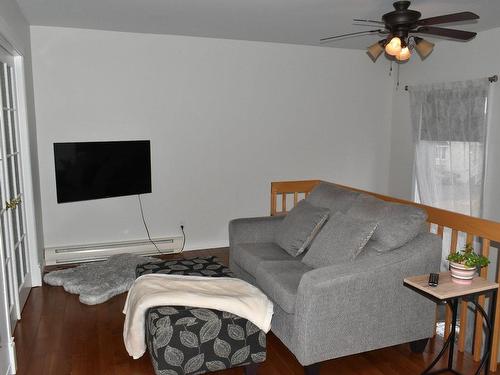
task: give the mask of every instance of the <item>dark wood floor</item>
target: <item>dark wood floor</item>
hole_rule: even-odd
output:
[[[15,332],[15,338],[19,375],[65,374],[146,375],[154,375],[148,354],[137,360],[131,359],[125,351],[122,338],[122,328],[124,317],[122,311],[126,295],[122,294],[103,304],[95,306],[87,306],[80,303],[77,296],[68,294],[60,287],[44,286],[32,290],[22,315],[22,320],[18,322]],[[430,344],[424,354],[415,354],[410,352],[408,345],[401,345],[325,362],[321,369],[321,375],[351,375],[355,374],[370,375],[418,375],[432,359],[436,351],[440,350],[441,344],[438,340]],[[268,359],[258,370],[258,375],[303,375],[302,368],[295,358],[275,335],[271,333],[267,337]],[[468,354],[455,356],[457,368],[465,374],[472,374],[477,365]],[[184,253],[185,258],[202,254],[218,256],[223,262],[227,262],[227,249],[217,249],[200,252]],[[237,368],[213,374],[224,375],[243,375],[243,369]]]

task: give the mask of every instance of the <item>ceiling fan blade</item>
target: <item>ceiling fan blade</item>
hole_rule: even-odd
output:
[[[472,32],[468,31],[453,29],[444,28],[431,26],[423,26],[411,32],[414,33],[427,34],[431,35],[438,36],[455,39],[466,41],[473,39],[477,34],[476,32]]]
[[[366,23],[360,22],[353,22],[352,24],[353,26],[370,27],[377,27],[380,25]]]
[[[365,19],[353,19],[353,21],[357,22],[361,22],[372,23],[384,25],[384,22],[375,20]]]
[[[320,43],[322,43],[334,40],[340,38],[348,37],[353,36],[365,34],[367,35],[375,33],[385,33],[385,30],[379,29],[375,29],[377,30],[369,30],[356,32],[344,34],[328,37],[327,37],[320,39]]]
[[[433,25],[446,23],[457,22],[463,21],[476,20],[480,18],[477,14],[471,12],[465,11],[467,12],[462,12],[444,15],[433,17],[422,19],[417,22],[417,25],[421,26],[428,25]]]

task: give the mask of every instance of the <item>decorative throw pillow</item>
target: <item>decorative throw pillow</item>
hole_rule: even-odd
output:
[[[370,240],[373,248],[380,252],[389,251],[400,247],[415,238],[420,232],[427,219],[427,213],[420,208],[410,205],[384,201],[363,193],[354,203],[346,214],[352,217],[363,219],[377,220],[378,224],[377,228]]]
[[[280,224],[275,235],[275,242],[288,253],[295,257],[302,253],[309,245],[319,230],[328,218],[329,213],[328,209],[313,206],[304,200],[302,200],[291,210]]]
[[[340,212],[333,214],[320,231],[312,243],[308,251],[303,258],[302,262],[311,267],[316,268],[353,261],[362,250],[374,232],[377,227],[377,221],[355,218]]]

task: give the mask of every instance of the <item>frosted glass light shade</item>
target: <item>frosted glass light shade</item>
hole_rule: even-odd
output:
[[[396,59],[399,61],[406,61],[410,59],[411,53],[408,47],[405,47],[401,49],[400,53],[396,55]]]
[[[422,60],[424,60],[433,50],[434,44],[421,38],[415,38],[415,48],[419,54]]]
[[[367,50],[367,53],[373,61],[374,63],[378,58],[384,51],[384,49],[382,43],[379,41],[370,46]]]
[[[393,37],[387,44],[385,48],[386,53],[392,56],[394,56],[398,55],[401,51],[402,47],[401,46],[401,42],[400,38],[396,37]]]

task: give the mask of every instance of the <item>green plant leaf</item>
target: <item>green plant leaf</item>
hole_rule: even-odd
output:
[[[447,259],[452,262],[459,263],[471,268],[476,267],[481,268],[486,266],[491,262],[487,257],[477,254],[474,250],[473,245],[469,243],[464,246],[464,248],[456,252],[448,255]]]

